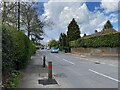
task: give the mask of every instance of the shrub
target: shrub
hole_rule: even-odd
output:
[[[71,47],[77,47],[77,40],[73,41],[71,41],[70,44]]]
[[[21,32],[17,31],[16,28],[5,25],[3,25],[2,28],[2,63],[3,79],[3,83],[6,82],[7,78],[8,80],[11,74],[14,70],[20,70],[24,68],[25,68],[25,67],[28,63],[32,54],[35,52],[35,47],[32,42],[26,35]]]
[[[11,77],[8,83],[4,85],[6,86],[4,86],[5,88],[5,90],[16,90],[18,84],[19,84],[22,74],[22,72],[18,71],[14,71],[11,73]]]
[[[120,36],[120,32],[116,32],[118,33],[111,33],[97,36],[99,35],[96,36],[84,37],[83,37],[75,41],[72,41],[70,45],[73,47],[119,47],[120,46],[120,42],[119,38]]]

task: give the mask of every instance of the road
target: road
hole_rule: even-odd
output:
[[[99,59],[101,59],[96,57],[95,60],[92,60],[88,58],[84,58],[70,54],[61,53],[52,53],[49,51],[44,50],[40,52],[42,55],[46,55],[47,62],[48,61],[52,61],[53,65],[53,75],[57,81],[61,88],[118,88],[118,82],[120,82],[118,79],[118,66],[117,64],[113,64],[113,65],[109,63],[108,64],[101,61],[99,65],[98,61],[94,61]],[[113,61],[114,63],[114,60]]]

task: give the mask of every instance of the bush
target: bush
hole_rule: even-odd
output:
[[[3,25],[2,28],[2,64],[3,78],[3,82],[5,82],[10,76],[12,71],[16,70],[20,70],[24,68],[25,68],[25,67],[28,63],[32,54],[35,52],[35,47],[32,42],[26,35],[21,32],[17,31],[16,28],[5,25]]]
[[[5,84],[4,88],[5,86],[5,90],[16,90],[17,87],[15,87],[19,84],[22,74],[22,72],[18,71],[14,71],[11,73],[11,77],[8,83],[6,84]]]
[[[84,37],[83,37],[75,41],[70,42],[71,47],[119,47],[120,46],[120,42],[119,38],[120,36],[120,32],[116,32],[118,33],[111,33],[97,36],[99,35],[96,36]]]
[[[71,41],[70,44],[70,46],[75,48],[76,46],[77,48],[77,40],[73,41]]]

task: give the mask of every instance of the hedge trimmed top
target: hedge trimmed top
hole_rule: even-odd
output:
[[[120,32],[115,32],[113,33],[105,34],[94,36],[87,37],[83,37],[74,41],[71,41],[70,44],[71,47],[119,47],[120,45],[120,39],[119,41],[120,37]]]
[[[10,70],[15,69],[20,69],[24,68],[27,64],[29,62],[30,58],[35,51],[35,47],[32,42],[26,35],[21,32],[17,31],[16,28],[5,25],[2,25],[2,53],[3,63],[2,61],[3,65],[3,70],[7,72],[7,69],[10,73],[9,68]]]

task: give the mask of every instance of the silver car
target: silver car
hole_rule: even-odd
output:
[[[59,51],[59,49],[57,48],[52,48],[51,51],[51,53],[58,53]]]

